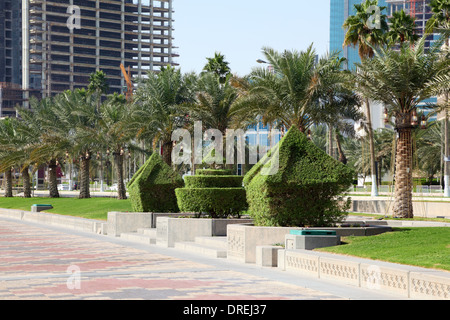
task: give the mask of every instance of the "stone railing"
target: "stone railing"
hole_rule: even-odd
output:
[[[369,289],[391,292],[408,298],[419,299],[450,299],[450,273],[443,271],[422,268],[344,256],[303,250],[278,250],[278,267],[279,269],[316,277],[321,279],[338,280],[347,284]]]

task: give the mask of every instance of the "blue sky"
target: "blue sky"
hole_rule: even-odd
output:
[[[252,0],[174,0],[174,45],[179,48],[173,49],[181,55],[176,60],[180,65],[182,72],[200,72],[206,62],[206,57],[212,57],[216,51],[223,53],[233,72],[241,76],[249,73],[253,67],[260,66],[255,62],[259,58],[264,58],[261,52],[262,47],[267,46],[280,51],[293,49],[298,50],[304,50],[312,43],[319,55],[327,53],[329,49],[329,34],[330,0],[286,0],[282,1]]]

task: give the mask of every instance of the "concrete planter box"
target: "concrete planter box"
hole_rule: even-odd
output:
[[[314,229],[321,230],[331,230],[336,231],[336,235],[339,236],[371,236],[379,234],[390,231],[393,229],[389,226],[381,225],[378,226],[353,227],[335,227],[313,228],[307,228],[314,230]]]
[[[106,223],[101,220],[87,219],[83,218],[50,213],[26,211],[10,209],[6,209],[0,208],[0,215],[9,218],[20,220],[27,221],[66,228],[79,231],[99,234],[106,235]]]
[[[227,236],[227,226],[236,224],[249,223],[253,221],[250,219],[220,219],[198,218],[181,218],[157,217],[157,233],[156,244],[168,247],[174,247],[175,242],[194,241],[197,236]]]
[[[333,246],[340,245],[340,236],[335,236],[331,235],[329,236],[317,235],[319,236],[313,235],[299,235],[287,234],[285,237],[285,249],[293,249],[312,250],[316,248],[327,247]]]
[[[256,265],[264,267],[277,267],[278,257],[278,252],[284,248],[281,246],[257,246],[256,249]]]
[[[143,213],[135,212],[108,212],[107,225],[108,223],[107,230],[109,236],[117,237],[122,233],[136,232],[140,228],[156,228],[156,222],[158,217],[178,217],[182,215],[188,215],[190,214],[172,213],[164,213],[142,212]]]
[[[286,235],[290,233],[290,230],[302,230],[306,228],[297,227],[264,227],[249,225],[229,225],[227,233],[228,245],[227,257],[231,259],[246,263],[256,263],[256,246],[272,246],[276,244],[284,244]],[[336,235],[340,237],[353,235],[354,236],[366,236],[379,234],[385,232],[390,231],[392,227],[386,226],[370,226],[368,227],[338,227],[316,228],[307,228],[311,230],[331,230],[336,231]]]
[[[228,241],[227,257],[230,259],[245,263],[256,263],[256,246],[273,246],[277,244],[284,244],[286,234],[289,234],[290,230],[296,229],[300,230],[303,228],[281,227],[260,227],[249,224],[247,225],[228,225],[227,237]]]

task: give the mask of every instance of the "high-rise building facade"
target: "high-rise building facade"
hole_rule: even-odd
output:
[[[348,68],[352,69],[355,63],[360,63],[360,58],[358,54],[358,49],[351,46],[343,47],[345,31],[342,26],[344,22],[347,18],[355,13],[354,5],[364,2],[364,0],[330,0],[330,52],[337,51],[341,51],[341,56],[347,58],[348,62]],[[431,0],[378,0],[378,6],[387,8],[382,13],[387,15],[388,18],[392,16],[394,12],[404,10],[408,14],[415,18],[416,26],[415,33],[420,36],[424,35],[427,21],[431,18],[432,14],[429,4]],[[431,35],[427,37],[425,44],[426,48],[430,47],[437,36]]]
[[[432,14],[429,4],[432,0],[386,0],[387,5],[388,9],[388,16],[392,16],[394,12],[403,10],[406,13],[415,18],[416,27],[415,32],[420,37],[424,35],[427,21],[431,18]],[[435,39],[436,35],[429,35],[426,39],[425,45],[426,49],[430,47]]]
[[[357,47],[353,48],[352,46],[343,47],[344,38],[346,30],[342,26],[344,22],[347,18],[355,13],[354,5],[364,2],[366,0],[330,0],[330,52],[336,51],[340,51],[342,57],[347,58],[347,69],[354,69],[355,63],[360,63],[360,59]],[[415,33],[420,36],[424,35],[426,23],[432,16],[431,10],[429,6],[430,0],[378,0],[378,6],[387,8],[381,12],[391,18],[393,13],[397,11],[403,10],[415,18],[416,26]],[[382,106],[372,103],[371,110],[373,117],[373,128],[380,128],[385,126],[382,117]],[[429,48],[438,35],[429,35],[426,40],[425,47]],[[437,103],[437,98],[433,97],[423,102],[419,107]],[[426,115],[428,111],[424,109],[423,111]],[[433,120],[437,117],[431,117],[430,120]]]
[[[330,0],[330,52],[340,51],[341,57],[345,57],[347,60],[347,65],[348,69],[353,69],[354,64],[361,62],[358,52],[358,48],[350,46],[343,47],[345,32],[343,25],[349,16],[354,15],[356,12],[354,6],[356,4],[361,4],[364,0]],[[386,6],[386,0],[379,0],[377,5],[381,7]]]
[[[4,82],[17,84],[21,84],[20,72],[15,71],[20,69],[21,57],[21,45],[20,47],[21,39],[21,23],[20,10],[21,6],[20,1],[14,0],[0,0],[0,82]]]
[[[358,47],[349,46],[343,47],[344,39],[346,30],[344,30],[343,25],[349,16],[353,15],[357,12],[354,7],[355,4],[361,4],[365,0],[330,0],[330,52],[340,52],[340,56],[347,59],[346,68],[353,71],[355,64],[361,62],[358,52]],[[385,127],[383,116],[383,106],[374,102],[370,104],[372,120],[372,125],[373,129],[381,128]],[[378,0],[378,6],[385,6],[386,4],[385,0]]]
[[[386,0],[387,5],[388,9],[388,17],[392,16],[394,12],[403,10],[406,13],[415,18],[415,22],[416,26],[415,33],[416,34],[421,37],[425,34],[426,25],[427,21],[431,18],[432,12],[429,4],[432,0]],[[425,44],[426,49],[431,47],[438,36],[437,34],[431,34],[426,37]],[[432,97],[422,102],[418,108],[427,106],[429,104],[437,104],[437,97]],[[425,109],[421,110],[427,115],[429,111]],[[435,120],[437,116],[433,116],[428,120]]]
[[[109,81],[110,92],[124,92],[127,84],[121,70],[121,65],[130,70],[132,77],[144,77],[148,71],[157,71],[167,64],[176,65],[173,59],[177,55],[173,50],[172,0],[0,0],[0,82],[19,84],[24,91],[24,99],[27,100],[31,90],[37,90],[40,97],[54,95],[65,90],[86,87],[88,83],[90,74],[98,70],[104,71]]]

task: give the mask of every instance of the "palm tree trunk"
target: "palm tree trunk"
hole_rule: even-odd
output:
[[[374,141],[372,125],[371,118],[371,114],[369,101],[370,100],[366,99],[366,107],[367,125],[369,141],[370,155],[371,175],[372,185],[371,192],[371,196],[378,196],[378,192],[376,175],[375,160],[375,154]]]
[[[413,218],[412,193],[412,128],[403,128],[398,130],[398,137],[395,168],[396,168],[395,179],[395,192],[394,196],[395,200],[394,205],[394,217],[399,218]]]
[[[450,197],[450,154],[449,127],[449,123],[448,110],[445,110],[444,125],[444,164],[443,162],[444,170],[444,197]],[[448,92],[446,95],[446,101],[448,104]]]
[[[83,156],[81,158],[80,179],[80,186],[79,199],[91,198],[90,197],[90,188],[89,179],[90,157],[87,158]]]
[[[117,177],[118,193],[118,199],[121,200],[127,199],[125,185],[123,181],[123,175],[124,177],[123,170],[123,156],[118,153],[114,153],[115,160],[116,164],[116,173]]]
[[[29,166],[27,166],[22,170],[22,174],[24,193],[24,197],[27,198],[31,198],[31,187],[29,171]]]
[[[5,179],[5,197],[13,197],[12,177],[12,175],[11,170],[7,170],[4,175]]]
[[[57,186],[57,179],[56,170],[57,166],[56,164],[56,160],[52,159],[49,164],[49,169],[48,167],[49,175],[49,197],[52,198],[59,198],[59,194]]]
[[[333,133],[334,129],[332,125],[330,124],[328,124],[328,152],[329,156],[334,158],[333,138]]]
[[[339,161],[344,164],[347,164],[347,159],[343,151],[340,140],[340,135],[338,131],[336,131],[335,135],[336,145],[337,143],[337,148],[339,155]]]
[[[172,166],[172,153],[173,145],[172,141],[168,141],[170,142],[163,142],[163,146],[162,157],[165,162],[170,166]]]
[[[448,112],[449,110],[449,95],[450,93],[448,89],[444,95],[444,105],[445,111],[444,109],[445,114],[444,121],[444,164],[443,162],[444,170],[444,197],[450,197],[450,151],[449,120]],[[447,37],[445,43],[447,49],[449,48],[450,42],[449,36]]]

